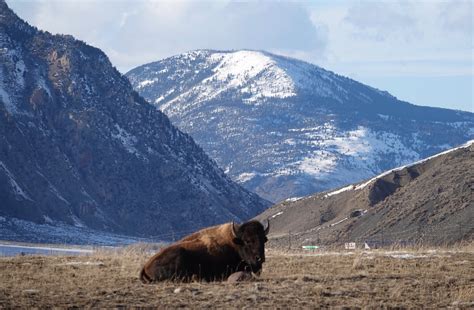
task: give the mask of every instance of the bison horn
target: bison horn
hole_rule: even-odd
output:
[[[265,229],[264,230],[265,235],[267,235],[269,231],[270,227],[270,223],[268,219],[267,220],[267,225]]]
[[[232,234],[234,238],[237,237],[237,230],[235,226],[235,224],[232,220],[232,227],[231,231],[232,229]]]

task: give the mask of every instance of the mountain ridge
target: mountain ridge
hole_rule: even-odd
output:
[[[242,221],[267,207],[269,203],[232,182],[189,136],[172,125],[167,116],[152,107],[132,89],[128,79],[116,70],[102,51],[68,35],[53,35],[30,26],[15,15],[4,2],[0,0],[0,104],[0,185],[0,215],[4,218],[16,218],[40,224],[62,224],[133,235],[145,236],[190,230],[231,220]]]
[[[474,226],[472,222],[474,215],[473,184],[474,174],[471,168],[474,163],[474,139],[462,145],[408,165],[389,170],[381,174],[359,183],[293,200],[287,200],[268,209],[255,218],[262,221],[268,219],[272,222],[271,243],[275,246],[285,246],[290,234],[294,245],[306,245],[310,244],[327,245],[340,244],[346,242],[356,242],[360,244],[374,242],[380,245],[409,244],[440,245],[472,240],[474,236]]]
[[[376,89],[306,62],[265,52],[247,50],[229,51],[197,50],[167,58],[163,60],[143,65],[131,70],[126,74],[137,91],[168,116],[182,130],[190,134],[217,163],[236,181],[270,201],[278,201],[294,196],[303,196],[354,182],[394,167],[417,160],[474,138],[474,113],[436,108],[416,106],[398,99],[387,92]]]

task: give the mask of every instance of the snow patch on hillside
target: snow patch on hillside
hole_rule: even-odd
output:
[[[12,101],[9,95],[4,89],[0,83],[0,97],[6,109],[9,113],[9,114],[13,115],[17,113],[17,108],[15,104]]]
[[[32,201],[33,201],[30,197],[20,186],[16,181],[14,176],[2,161],[0,161],[0,166],[5,172],[9,180],[9,182],[13,190],[13,191],[18,198],[27,200]]]
[[[304,198],[305,197],[291,197],[284,200],[286,202],[295,202],[300,200]]]
[[[83,228],[86,227],[80,219],[73,215],[74,216],[71,216],[72,221],[73,219],[73,223],[75,227],[79,227]]]
[[[239,51],[231,53],[213,53],[207,60],[206,67],[212,67],[212,74],[203,80],[175,98],[171,101],[162,103],[160,109],[171,115],[184,111],[201,102],[213,99],[231,90],[239,92],[242,95],[244,103],[258,104],[262,100],[266,98],[288,98],[296,95],[295,86],[292,79],[285,71],[278,67],[277,63],[270,57],[260,52],[252,51]],[[139,83],[141,88],[150,84],[148,79]],[[154,100],[157,103],[161,102],[167,95],[163,96]],[[193,100],[194,104],[188,102]]]
[[[474,146],[474,140],[471,140],[458,147],[450,149],[440,153],[434,155],[415,162],[408,165],[401,166],[384,172],[383,173],[376,176],[363,183],[356,186],[354,190],[360,190],[364,188],[375,181],[393,172],[399,171],[405,169],[405,168],[414,166],[425,162],[432,159],[452,152],[463,148],[467,148],[472,146],[473,144]]]
[[[331,197],[331,196],[340,194],[341,193],[354,189],[354,185],[351,185],[344,187],[334,191],[328,193],[323,196],[326,198]]]
[[[205,68],[211,68],[212,73],[201,81],[185,90],[178,96],[167,102],[163,102],[167,96],[162,94],[152,100],[156,103],[160,103],[160,109],[171,116],[187,110],[201,102],[211,100],[233,91],[240,96],[244,104],[259,105],[271,98],[283,99],[297,96],[299,91],[304,91],[321,97],[334,99],[339,102],[347,98],[347,91],[339,86],[339,77],[310,63],[269,54],[265,52],[245,50],[231,52],[215,52],[195,51],[173,57],[174,61],[180,61],[187,64],[180,70],[184,72],[176,72],[171,78],[177,82],[187,73],[193,68],[187,65],[192,63],[198,57],[204,57],[205,61],[199,65]],[[152,85],[155,79],[146,79],[138,82],[136,88],[140,90]],[[162,70],[158,70],[155,75],[161,74]]]
[[[128,244],[136,242],[150,242],[152,239],[139,238],[98,231],[84,227],[68,225],[63,223],[51,221],[45,224],[39,224],[14,218],[2,218],[0,228],[0,234],[3,240],[56,243],[66,244],[70,243],[77,244],[114,245],[123,244]]]
[[[249,172],[251,173],[243,173],[239,175],[236,179],[237,182],[242,183],[246,182],[250,180],[256,176],[258,174],[254,172]]]
[[[323,126],[310,129],[301,129],[312,142],[320,148],[300,161],[295,163],[297,168],[304,173],[317,177],[323,177],[340,169],[339,162],[343,159],[349,167],[355,167],[360,175],[370,176],[376,170],[377,164],[375,155],[391,154],[395,156],[396,160],[400,161],[408,159],[414,161],[419,159],[419,154],[404,145],[399,136],[388,132],[375,132],[362,126],[350,131],[339,131],[331,124],[326,124]],[[341,171],[341,173],[347,173],[347,171]]]
[[[139,83],[137,87],[139,89],[140,89],[148,85],[150,85],[156,82],[157,80],[158,79],[154,79],[152,80],[145,80]]]
[[[313,154],[305,158],[299,162],[297,166],[298,170],[310,175],[317,176],[324,175],[334,170],[336,166],[337,157],[333,153],[322,150],[314,151]]]
[[[362,181],[390,168],[419,160],[423,156],[448,147],[449,137],[426,134],[425,129],[434,132],[439,129],[437,123],[420,119],[421,124],[410,124],[408,120],[398,119],[382,106],[393,100],[395,109],[395,98],[386,93],[323,69],[310,63],[261,51],[219,51],[201,50],[178,55],[132,71],[128,74],[135,88],[142,82],[159,77],[160,83],[145,86],[140,92],[164,112],[184,131],[190,134],[225,170],[232,179],[277,202],[291,196],[299,196],[327,190]],[[474,133],[471,122],[467,116],[465,123],[452,121],[453,132]],[[446,128],[443,122],[439,122],[439,128]],[[385,103],[380,96],[391,99]],[[160,73],[165,69],[169,69],[166,74]]]
[[[127,151],[132,154],[136,155],[138,157],[142,156],[138,150],[136,149],[135,145],[138,141],[138,139],[133,135],[128,132],[117,124],[115,124],[115,128],[117,129],[118,133],[116,134],[112,133],[112,137],[119,140]]]
[[[15,64],[15,70],[16,82],[18,86],[23,87],[24,87],[25,82],[24,77],[24,75],[26,71],[26,67],[24,61],[20,59]]]

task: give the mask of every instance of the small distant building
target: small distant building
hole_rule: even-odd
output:
[[[355,250],[356,248],[356,243],[354,242],[348,242],[344,244],[345,249],[348,250]]]

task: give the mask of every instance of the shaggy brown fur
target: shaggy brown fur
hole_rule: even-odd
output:
[[[268,229],[264,229],[262,224],[257,221],[251,221],[238,226],[230,223],[207,228],[194,233],[163,249],[147,262],[140,273],[141,282],[147,283],[169,279],[174,280],[188,281],[192,279],[202,279],[207,281],[224,280],[231,274],[237,271],[251,271],[257,273],[261,270],[262,264],[265,260],[264,245]]]

